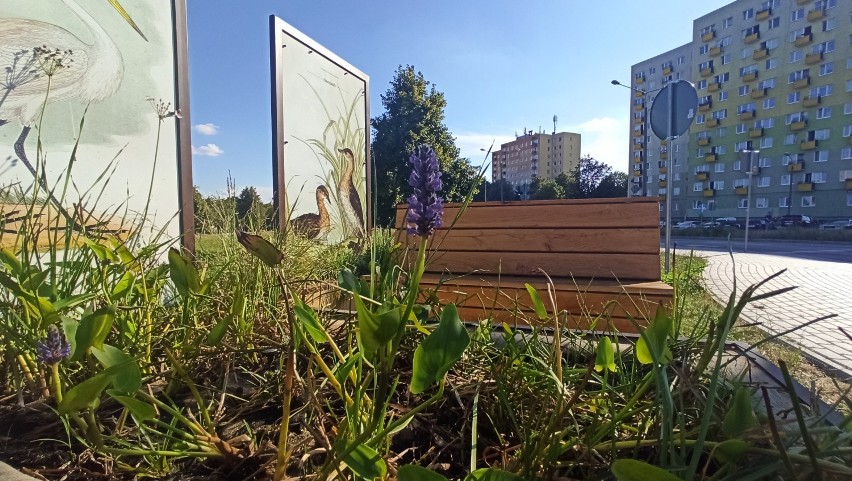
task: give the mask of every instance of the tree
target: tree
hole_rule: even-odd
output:
[[[529,198],[535,200],[547,200],[565,198],[565,193],[561,185],[558,184],[554,179],[542,178],[537,177],[533,181],[530,186]]]
[[[373,130],[372,157],[375,168],[375,186],[373,190],[377,203],[375,215],[377,223],[383,225],[393,225],[395,204],[404,202],[410,191],[406,181],[409,175],[408,158],[417,146],[427,144],[433,148],[441,166],[444,198],[448,201],[460,201],[477,184],[477,172],[467,159],[461,159],[453,138],[444,122],[445,97],[411,65],[399,66],[389,88],[380,98],[386,112],[370,120]]]
[[[599,184],[593,192],[593,198],[623,197],[627,195],[628,181],[628,177],[626,173],[618,171],[613,171],[601,180]]]
[[[265,228],[267,213],[267,205],[263,203],[259,195],[253,186],[249,186],[244,188],[236,199],[235,203],[235,207],[238,224],[241,226],[257,229]]]
[[[580,158],[577,165],[572,173],[573,180],[568,198],[588,198],[601,197],[594,194],[604,178],[613,173],[612,168],[608,165],[595,159],[590,156]],[[623,192],[617,196],[621,197],[625,195],[626,187]]]

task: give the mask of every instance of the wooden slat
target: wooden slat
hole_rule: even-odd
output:
[[[539,268],[543,269],[547,274],[553,277],[598,278],[632,280],[658,280],[660,276],[659,254],[611,254],[575,253],[473,252],[444,251],[436,254],[427,265],[427,272],[448,272],[455,275],[467,274],[476,271],[483,271],[493,274],[533,276],[540,273]]]
[[[577,253],[582,252],[609,252],[659,254],[659,229],[655,226],[648,233],[648,229],[534,229],[469,229],[439,230],[430,240],[430,249],[457,251],[549,252]],[[419,242],[416,236],[404,236],[400,239],[412,247]]]
[[[565,289],[588,293],[600,293],[615,294],[623,292],[629,294],[651,294],[657,296],[672,297],[673,287],[661,281],[625,282],[602,279],[571,279],[553,278],[556,289]],[[494,275],[473,274],[469,276],[454,277],[433,273],[425,273],[422,278],[421,283],[425,285],[451,284],[457,287],[468,287],[485,286],[508,288],[524,288],[527,282],[540,291],[547,291],[547,281],[540,276],[508,276],[502,277]]]
[[[547,201],[532,203],[528,201],[509,202],[500,204],[472,204],[468,206],[456,223],[452,224],[460,207],[447,206],[444,211],[444,227],[462,228],[492,228],[499,227],[522,228],[603,228],[634,227],[654,227],[658,229],[659,209],[657,201],[629,202],[621,202],[617,199],[596,199],[598,202],[558,201]],[[397,208],[396,225],[399,229],[403,226],[407,206],[402,205]]]
[[[0,247],[15,248],[21,243],[21,236],[26,234],[28,242],[34,242],[38,250],[44,250],[51,246],[65,246],[65,235],[71,231],[72,238],[69,244],[76,246],[82,243],[82,233],[68,228],[66,216],[51,206],[42,205],[8,204],[0,204]],[[129,232],[122,221],[117,216],[105,215],[100,218],[78,208],[76,211],[69,210],[68,215],[74,217],[75,221],[86,227],[89,236],[93,237],[111,235],[121,238],[126,238]],[[26,228],[26,232],[20,232]]]
[[[460,307],[458,311],[461,320],[465,322],[475,322],[490,318],[496,323],[506,323],[513,327],[534,324],[540,326],[552,327],[551,323],[540,323],[534,314],[526,312],[515,313],[504,311],[487,312],[476,308]],[[613,317],[608,319],[600,318],[596,320],[586,317],[569,316],[567,325],[560,326],[561,328],[606,331],[624,333],[638,333],[632,322],[626,318]],[[644,326],[643,322],[638,321],[639,326]]]

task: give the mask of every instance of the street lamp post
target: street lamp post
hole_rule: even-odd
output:
[[[744,252],[748,252],[748,239],[750,219],[751,200],[752,188],[752,179],[756,166],[753,165],[754,154],[759,154],[760,150],[744,150],[740,153],[748,153],[748,175],[747,198],[747,204],[744,240]]]
[[[671,177],[673,173],[674,159],[673,150],[667,149],[668,153],[665,212],[665,242],[664,269],[667,274],[670,270],[671,218],[671,200],[673,189],[673,184]],[[623,84],[617,80],[612,80],[611,84],[624,87],[634,91],[642,93],[643,97],[644,119],[644,144],[643,148],[644,156],[643,162],[649,164],[648,158],[650,121],[649,120],[650,110],[648,106],[648,94],[661,90],[663,87],[647,91]],[[647,183],[643,178],[643,196],[647,196]],[[667,139],[670,145],[673,138]],[[673,97],[669,97],[670,103]]]
[[[792,167],[788,167],[789,175],[789,189],[787,203],[787,216],[791,215],[792,196],[793,186],[793,174]],[[785,152],[784,155],[786,158],[792,161],[792,158],[788,152]],[[792,162],[787,165],[791,165]]]

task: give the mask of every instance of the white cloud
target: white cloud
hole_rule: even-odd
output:
[[[599,161],[606,163],[616,170],[624,172],[628,171],[629,165],[629,151],[628,124],[623,120],[607,117],[592,119],[566,129],[570,131],[582,134],[581,143],[581,156],[589,155]]]
[[[490,161],[490,158],[486,159],[486,152],[493,144],[492,151],[499,150],[501,144],[514,140],[514,136],[469,132],[455,135],[455,144],[460,150],[460,157],[469,159],[473,165],[480,165],[486,161]],[[484,148],[485,151],[479,150]]]
[[[204,124],[196,124],[193,128],[196,132],[203,135],[212,136],[217,135],[220,127],[212,123],[206,123]]]
[[[215,144],[212,143],[198,147],[192,146],[192,155],[205,156],[216,157],[224,154],[224,151],[219,147]]]
[[[255,186],[256,191],[263,201],[267,203],[271,203],[273,199],[273,186]]]

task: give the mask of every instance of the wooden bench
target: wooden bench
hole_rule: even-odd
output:
[[[488,318],[513,325],[537,320],[524,284],[529,283],[536,288],[550,311],[545,272],[553,281],[558,309],[568,311],[568,328],[636,332],[632,319],[642,326],[653,316],[658,306],[671,304],[672,288],[660,280],[659,208],[657,199],[634,198],[471,203],[450,228],[460,209],[458,204],[445,205],[444,225],[430,240],[428,262],[421,286],[424,293],[433,293],[443,302],[456,302],[463,320],[472,321]],[[416,249],[417,238],[405,235],[404,222],[407,205],[399,205],[395,215],[400,240]]]

